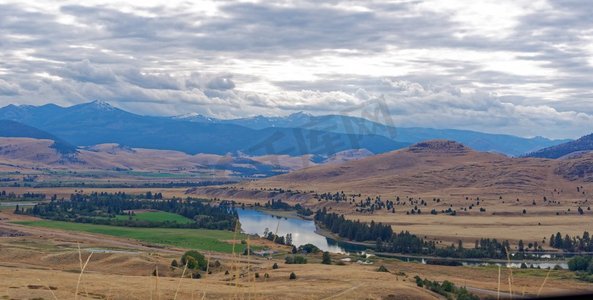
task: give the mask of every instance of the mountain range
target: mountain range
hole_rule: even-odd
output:
[[[551,146],[570,141],[571,140],[552,140],[541,137],[525,138],[510,135],[485,133],[467,130],[451,129],[440,129],[416,127],[399,127],[387,125],[362,118],[342,115],[331,115],[315,116],[300,112],[283,117],[274,117],[258,116],[247,118],[224,120],[193,114],[175,117],[177,119],[182,119],[198,123],[211,124],[221,123],[239,125],[253,129],[276,128],[303,128],[337,133],[370,134],[382,136],[409,145],[427,140],[442,139],[453,140],[468,146],[479,151],[501,153],[512,156],[517,156]]]
[[[554,159],[563,157],[569,155],[574,155],[581,152],[586,152],[593,151],[593,134],[589,134],[580,138],[576,140],[549,147],[527,154],[528,157],[550,158]]]
[[[292,156],[313,155],[320,161],[340,152],[355,149],[365,149],[375,154],[383,153],[402,148],[420,141],[432,139],[445,139],[454,140],[480,151],[497,152],[513,156],[531,152],[565,142],[565,140],[552,140],[540,137],[532,138],[525,138],[508,135],[491,134],[465,130],[420,128],[397,128],[361,118],[335,115],[315,116],[302,113],[298,113],[283,117],[258,117],[228,120],[223,120],[197,115],[174,117],[159,117],[138,115],[116,108],[105,102],[94,101],[87,103],[66,107],[50,104],[41,106],[19,105],[10,105],[0,108],[0,120],[11,120],[36,128],[53,136],[52,140],[58,140],[64,143],[77,146],[90,146],[99,144],[114,143],[134,148],[181,151],[190,154],[204,153],[222,155],[229,153],[241,153],[254,156],[269,155],[288,155]]]

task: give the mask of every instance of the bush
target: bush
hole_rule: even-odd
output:
[[[278,269],[279,267],[277,263],[274,263],[272,267],[272,269]]]
[[[591,257],[587,256],[576,256],[572,258],[568,261],[568,266],[571,271],[584,271],[588,270],[590,265],[592,261]]]
[[[305,257],[297,255],[298,256],[287,256],[285,259],[285,263],[288,264],[305,264],[307,263],[307,259]]]
[[[186,265],[188,269],[195,269],[199,267],[199,265],[196,259],[190,256],[189,256],[184,259],[181,260],[186,263],[183,265]]]
[[[289,277],[290,280],[295,280],[296,278],[296,274],[293,272],[292,271]]]
[[[331,265],[332,261],[331,260],[331,256],[329,252],[325,251],[324,253],[323,251],[322,262],[320,263],[324,264]]]
[[[454,284],[446,280],[441,284],[443,290],[447,292],[453,292],[454,288]]]
[[[184,254],[181,258],[181,265],[187,265],[187,268],[192,269],[199,269],[197,268],[204,270],[207,268],[207,262],[205,258],[202,254],[197,251],[193,250],[184,253]]]
[[[377,272],[389,272],[387,268],[383,265],[381,265],[377,270]]]
[[[174,268],[178,267],[178,263],[176,259],[173,259],[171,263],[171,267],[175,267]]]
[[[421,277],[420,278],[417,274],[414,278],[415,278],[416,283],[418,287],[422,287],[424,286],[424,282]]]
[[[321,251],[319,248],[312,244],[306,244],[298,247],[298,251],[305,254],[310,253],[311,253],[315,254],[320,252]]]

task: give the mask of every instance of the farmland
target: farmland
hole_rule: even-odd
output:
[[[232,252],[233,246],[231,242],[234,236],[234,232],[219,230],[191,229],[161,228],[135,228],[112,226],[89,224],[82,224],[67,222],[42,220],[40,221],[23,221],[17,222],[17,224],[70,231],[75,231],[107,235],[133,239],[149,243],[179,247],[184,248],[228,253]],[[240,253],[244,250],[242,245],[236,245],[235,250]],[[244,235],[238,234],[236,239],[245,239]]]

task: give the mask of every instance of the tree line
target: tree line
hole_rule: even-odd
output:
[[[549,246],[557,249],[561,249],[567,252],[593,252],[593,241],[589,233],[590,232],[585,231],[582,236],[576,236],[572,237],[567,234],[563,236],[559,231],[555,235],[551,235],[549,242]]]
[[[436,241],[427,241],[407,231],[398,233],[393,232],[391,226],[380,223],[376,223],[373,221],[369,224],[359,221],[347,220],[343,215],[339,215],[335,213],[328,213],[324,207],[322,210],[318,210],[315,215],[315,221],[327,229],[341,237],[349,240],[359,242],[372,241],[376,241],[376,250],[380,252],[412,254],[428,255],[442,257],[471,258],[507,258],[507,254],[510,250],[510,243],[507,241],[500,242],[495,239],[483,239],[477,240],[473,248],[463,248],[463,244],[460,240],[457,245],[454,244],[447,247],[437,247]]]
[[[40,203],[28,208],[16,208],[14,213],[32,215],[53,220],[110,225],[136,227],[161,227],[194,228],[233,230],[238,219],[238,215],[234,209],[226,203],[215,206],[198,199],[188,198],[184,200],[177,198],[163,200],[160,193],[155,194],[148,192],[143,195],[133,195],[119,192],[111,193],[72,194],[69,201],[63,199],[59,200],[54,198],[50,202]],[[170,221],[164,221],[160,222],[135,220],[131,218],[127,220],[115,219],[116,215],[131,215],[132,210],[145,209],[163,211],[177,214],[193,220],[194,222],[183,224]]]
[[[303,207],[301,204],[296,204],[295,206],[291,206],[291,205],[285,202],[284,202],[280,199],[276,200],[272,199],[264,204],[264,208],[268,209],[277,210],[296,210],[299,215],[305,216],[309,216],[313,215],[313,211],[311,209]],[[261,205],[258,201],[255,205],[257,207],[261,207]]]
[[[37,201],[44,200],[46,199],[46,195],[41,193],[34,193],[28,192],[21,194],[20,195],[13,192],[8,192],[4,190],[0,191],[0,200],[5,201]]]

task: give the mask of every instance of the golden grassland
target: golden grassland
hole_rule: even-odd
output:
[[[384,210],[375,211],[373,214],[356,212],[356,207],[350,203],[336,203],[332,201],[320,201],[310,198],[305,200],[295,199],[283,199],[293,205],[299,203],[314,210],[324,207],[330,208],[336,212],[344,214],[347,218],[369,222],[373,221],[391,224],[395,231],[406,230],[419,235],[449,243],[456,243],[459,239],[469,244],[480,238],[496,238],[500,240],[508,240],[515,245],[520,239],[527,243],[537,241],[540,245],[544,238],[548,240],[550,235],[559,232],[573,236],[582,235],[583,231],[593,232],[593,224],[590,220],[593,210],[587,210],[593,200],[586,197],[548,198],[561,203],[547,204],[540,197],[519,198],[507,195],[501,199],[497,197],[480,197],[480,205],[464,211],[459,208],[468,208],[470,204],[475,204],[478,196],[472,195],[466,200],[464,195],[446,195],[427,194],[420,196],[409,196],[417,200],[422,199],[426,201],[427,206],[419,206],[422,212],[419,216],[406,214],[415,205],[396,206],[396,213]],[[73,193],[82,190],[86,193],[95,192],[105,192],[112,193],[121,191],[132,194],[140,194],[149,191],[162,193],[166,197],[200,197],[208,199],[213,197],[238,201],[247,205],[253,205],[258,202],[262,204],[270,199],[245,196],[250,194],[244,189],[240,195],[227,193],[217,194],[208,193],[200,194],[188,194],[186,188],[24,188],[0,188],[18,193],[35,192],[67,198]],[[451,206],[457,211],[456,217],[443,214],[433,215],[429,212],[434,208],[439,212]],[[394,194],[381,197],[386,200],[395,200]],[[361,198],[374,197],[377,195],[363,194]],[[578,214],[578,207],[582,207],[584,214]],[[440,203],[433,202],[434,197],[441,199]],[[400,200],[407,201],[406,197],[402,195]],[[480,212],[478,208],[484,208],[486,212]],[[228,188],[209,188],[224,190]],[[527,214],[522,214],[524,208]]]
[[[518,198],[509,194],[502,198],[492,196],[488,197],[462,194],[450,194],[440,195],[436,194],[410,195],[415,204],[411,204],[406,196],[401,195],[400,200],[407,205],[395,206],[395,213],[383,209],[372,212],[357,212],[355,203],[348,203],[313,199],[310,193],[305,201],[280,195],[274,197],[294,205],[298,203],[314,210],[324,208],[344,215],[349,219],[367,222],[373,221],[391,224],[395,231],[409,231],[415,234],[449,243],[455,243],[459,240],[472,243],[478,238],[495,238],[501,240],[509,240],[513,245],[522,240],[527,243],[547,241],[551,234],[559,232],[573,236],[582,235],[583,231],[593,232],[593,222],[590,222],[593,212],[587,208],[593,205],[593,198],[572,196],[564,198],[547,198],[560,203],[543,202],[543,197],[530,197]],[[250,197],[251,194],[261,195],[261,190],[245,188],[241,190],[225,187],[200,189],[207,192],[193,194],[193,196],[206,198],[214,196],[223,199],[231,199],[247,205],[264,204],[269,198]],[[440,213],[450,207],[458,213],[454,216]],[[395,195],[381,195],[383,200],[395,201]],[[407,214],[416,206],[421,210],[421,214]],[[373,198],[378,195],[363,194],[355,201],[369,197]],[[580,206],[584,211],[582,215],[577,211]],[[430,213],[434,209],[438,211],[437,216]],[[425,201],[426,207],[415,202]],[[439,203],[432,200],[436,198],[440,199]],[[478,196],[480,205],[476,206]],[[480,208],[486,209],[481,213]],[[468,208],[473,204],[473,209]],[[315,190],[320,192],[325,190]]]
[[[441,299],[438,295],[416,286],[413,277],[417,275],[432,280],[448,280],[484,297],[496,297],[498,289],[498,267],[456,267],[427,265],[373,257],[374,265],[360,265],[352,262],[341,265],[321,265],[320,255],[310,255],[308,265],[285,265],[282,254],[272,259],[214,252],[203,252],[211,262],[218,260],[222,266],[211,269],[212,274],[204,274],[201,279],[181,278],[184,272],[181,268],[172,269],[170,265],[171,259],[178,259],[186,249],[171,247],[156,247],[130,239],[76,232],[67,232],[56,229],[38,228],[16,225],[12,221],[34,218],[13,215],[7,211],[0,214],[0,232],[21,232],[24,236],[0,237],[0,297],[11,299],[73,299],[78,286],[78,299]],[[511,290],[514,295],[537,295],[546,278],[546,282],[541,291],[542,295],[588,292],[593,292],[593,285],[576,280],[574,274],[568,271],[528,270],[510,270],[502,268],[500,292],[504,297]],[[266,240],[250,240],[250,245],[267,245],[286,253],[288,248],[271,244]],[[383,265],[391,272],[385,273],[376,271],[379,265]],[[336,254],[332,256],[334,262],[347,256]],[[292,271],[297,275],[297,280],[288,280]],[[272,269],[273,263],[279,263],[280,269]],[[159,276],[151,276],[156,268]],[[263,277],[265,273],[271,276],[267,279]],[[511,277],[511,288],[507,283]],[[259,278],[255,278],[255,273],[259,273]]]

